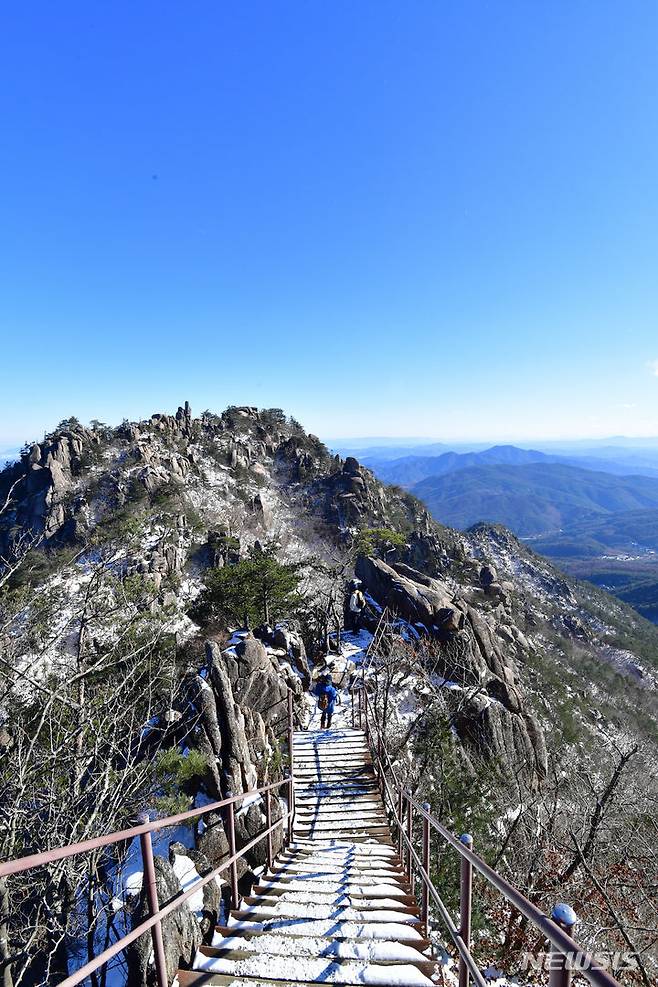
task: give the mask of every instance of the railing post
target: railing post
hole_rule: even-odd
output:
[[[293,701],[293,693],[291,689],[288,689],[288,735],[289,757],[289,770],[290,778],[288,788],[288,844],[291,844],[293,839],[293,825],[295,809],[294,774],[294,724]]]
[[[429,905],[430,857],[430,827],[429,820],[427,815],[430,811],[430,804],[426,801],[422,806],[425,814],[423,817],[423,832],[422,863],[423,869],[427,876],[423,877],[422,886],[421,915],[422,921],[424,925],[426,938],[429,938]]]
[[[407,846],[406,857],[407,865],[406,867],[410,883],[412,896],[414,894],[415,880],[413,869],[413,861],[411,849],[413,842],[413,817],[412,794],[408,788],[406,793],[407,801]]]
[[[381,735],[378,730],[377,737],[377,770],[378,774],[380,791],[383,796],[384,786],[382,751],[382,740]]]
[[[572,976],[572,971],[568,955],[564,954],[551,943],[550,952],[549,987],[570,987]],[[551,919],[566,932],[571,935],[574,927],[578,921],[577,915],[571,906],[561,903],[554,906],[551,915]]]
[[[151,833],[147,832],[140,835],[140,843],[143,866],[144,882],[149,910],[151,916],[159,911],[159,907]],[[158,987],[168,987],[168,981],[161,923],[159,920],[151,929],[155,965]],[[148,813],[139,813],[138,824],[143,825],[150,821]]]
[[[467,949],[470,951],[471,929],[472,891],[472,863],[463,856],[461,857],[460,878],[460,936]],[[461,954],[459,960],[459,987],[469,987],[469,970]],[[463,834],[460,838],[460,842],[471,851],[473,847],[473,837],[469,834]]]
[[[271,871],[273,859],[273,835],[271,829],[272,822],[271,801],[271,792],[269,789],[264,793],[265,799],[265,810],[267,834],[266,840],[267,852],[266,860],[267,866],[267,872]]]
[[[287,833],[287,844],[290,845],[293,840],[293,827],[295,807],[294,802],[294,782],[292,772],[290,772],[288,780],[288,810]]]
[[[228,833],[229,853],[232,858],[236,853],[235,820],[234,802],[230,802],[227,808],[227,825]],[[236,910],[239,906],[238,878],[237,867],[237,859],[231,864],[231,884],[232,906]],[[231,798],[234,793],[228,792],[226,797]]]
[[[287,700],[287,718],[288,720],[287,725],[288,735],[289,757],[291,773],[294,773],[294,766],[293,762],[294,756],[293,748],[294,730],[293,703],[293,694],[291,689],[288,689]]]
[[[350,689],[351,711],[351,721],[352,729],[356,728],[355,727],[355,712],[354,701],[355,693],[354,686],[351,686]]]
[[[403,862],[403,854],[404,846],[403,833],[404,795],[402,787],[400,787],[398,793],[398,818],[399,822],[398,829],[398,850],[400,861]]]

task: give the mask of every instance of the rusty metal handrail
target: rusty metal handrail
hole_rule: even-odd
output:
[[[364,729],[367,742],[376,758],[376,767],[382,792],[388,795],[394,822],[398,830],[400,853],[404,844],[407,850],[408,868],[413,887],[412,861],[417,864],[424,890],[423,903],[427,921],[427,892],[434,899],[460,954],[460,987],[468,987],[468,975],[472,975],[479,987],[484,983],[478,970],[477,977],[473,971],[477,966],[470,950],[470,915],[472,868],[476,870],[547,938],[558,958],[551,966],[551,985],[567,987],[571,979],[571,971],[567,961],[569,956],[579,956],[578,972],[596,987],[622,987],[617,979],[596,963],[596,959],[578,944],[569,933],[573,925],[559,924],[535,905],[472,850],[472,838],[466,834],[459,839],[431,814],[429,803],[420,804],[402,786],[397,777],[376,718],[372,713],[365,679],[362,684],[352,688],[353,724],[358,713],[359,726]],[[431,880],[429,873],[429,829],[435,830],[462,858],[460,909],[461,929],[457,929]],[[412,844],[412,815],[415,810],[419,814],[424,826],[424,852],[422,861]],[[397,806],[386,775],[387,767],[393,777]],[[403,803],[407,802],[407,825],[405,833]],[[355,692],[359,698],[356,713],[354,707]]]
[[[169,827],[189,819],[198,817],[229,806],[245,799],[248,795],[261,794],[269,790],[289,783],[289,778],[285,778],[278,782],[273,782],[259,788],[236,795],[232,795],[224,799],[168,817],[151,821],[105,835],[39,853],[25,856],[0,864],[0,877],[19,873],[96,849]]]
[[[152,914],[138,926],[96,957],[60,983],[59,987],[74,987],[120,952],[144,933],[150,929],[161,927],[162,919],[175,910],[193,894],[228,868],[234,868],[237,862],[242,856],[275,830],[287,823],[291,812],[287,814],[255,837],[247,844],[221,864],[196,881],[188,890],[177,896],[166,905]],[[167,987],[166,966],[162,970],[162,981],[158,970],[158,980],[161,987]],[[237,799],[234,797],[226,802],[231,807]],[[259,790],[243,793],[242,798],[249,794],[256,794]],[[278,785],[288,784],[289,779],[283,779]],[[238,902],[234,900],[233,905],[237,907]],[[158,966],[157,951],[156,952],[156,966]]]
[[[457,927],[439,893],[431,880],[429,872],[429,846],[424,839],[424,861],[420,858],[414,846],[409,832],[405,832],[402,815],[398,813],[388,780],[382,772],[381,779],[383,792],[388,796],[393,821],[400,836],[400,842],[407,847],[408,859],[416,864],[423,883],[423,888],[433,900],[447,927],[460,955],[460,963],[464,964],[478,987],[487,987],[487,982],[480,971],[476,961],[470,950],[468,942],[462,934],[462,930]],[[429,915],[428,900],[425,895],[421,915],[427,933]],[[412,817],[408,816],[409,823]],[[411,866],[407,869],[411,872]]]
[[[288,721],[287,726],[290,770],[287,777],[237,795],[230,794],[224,799],[162,819],[141,822],[133,827],[74,844],[0,863],[0,877],[21,873],[87,852],[140,836],[144,881],[150,914],[147,919],[61,982],[58,987],[75,987],[150,929],[152,934],[155,963],[158,987],[168,987],[161,923],[163,919],[178,908],[189,898],[225,870],[231,867],[231,907],[239,906],[237,861],[264,839],[267,839],[267,863],[271,867],[273,854],[272,835],[277,828],[285,826],[284,841],[286,845],[292,841],[295,806],[293,756],[293,694],[289,688],[287,705]],[[158,901],[151,836],[151,832],[167,828],[188,819],[199,817],[220,810],[227,810],[229,857],[220,865],[214,868],[160,909]],[[238,851],[235,844],[235,804],[251,795],[265,796],[266,828]],[[277,821],[271,822],[271,792],[284,786],[288,787],[288,811]]]

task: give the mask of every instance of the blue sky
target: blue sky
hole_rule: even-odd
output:
[[[196,411],[239,403],[283,407],[317,433],[334,436],[381,434],[493,440],[658,432],[658,3],[598,0],[371,2],[216,2],[36,2],[4,7],[0,33],[0,332],[0,443],[30,440],[68,414],[114,422],[174,408],[187,397]]]

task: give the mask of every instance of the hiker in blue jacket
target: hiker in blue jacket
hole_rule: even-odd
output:
[[[321,678],[316,688],[315,692],[319,700],[319,708],[321,712],[321,730],[330,729],[335,706],[338,696],[338,692],[334,685],[330,674],[325,674]]]

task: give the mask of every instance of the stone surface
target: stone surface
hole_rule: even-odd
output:
[[[202,941],[201,926],[185,901],[180,907],[176,909],[163,919],[162,928],[168,982],[171,983],[179,967],[189,967]],[[150,962],[152,951],[152,935],[148,931],[126,949],[128,973],[125,987],[152,987],[156,984],[154,964]],[[168,902],[182,890],[171,863],[159,856],[154,856],[154,863],[158,898],[160,902]],[[133,929],[149,915],[145,891],[143,887],[132,920]]]

